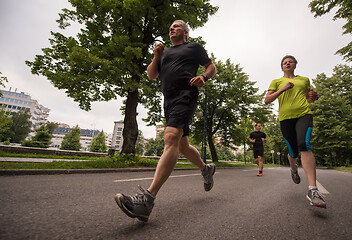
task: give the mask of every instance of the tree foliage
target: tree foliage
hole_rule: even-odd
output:
[[[235,155],[232,153],[230,148],[222,145],[223,144],[217,144],[215,145],[219,161],[220,160],[232,161],[235,160]]]
[[[164,130],[154,139],[152,138],[147,141],[145,148],[145,155],[148,156],[160,156],[163,154],[164,146],[165,146],[164,139],[164,134],[165,130]]]
[[[25,139],[28,135],[30,133],[32,124],[30,120],[31,115],[29,109],[23,108],[16,112],[12,112],[11,114],[11,118],[12,122],[10,126],[2,135],[2,141],[10,139],[10,142],[17,143],[19,143]]]
[[[213,61],[217,68],[217,74],[201,89],[199,111],[204,113],[205,92],[207,97],[206,102],[207,100],[207,139],[213,161],[217,161],[218,159],[213,139],[213,136],[221,136],[223,146],[228,146],[232,143],[234,143],[234,138],[238,129],[236,125],[240,123],[241,118],[247,117],[258,108],[258,104],[262,98],[262,96],[257,94],[258,88],[254,87],[255,82],[250,81],[248,76],[239,65],[235,65],[228,60],[226,62],[216,61],[213,56]],[[201,141],[203,134],[204,118],[196,115],[195,121],[192,128],[192,135],[199,141]]]
[[[5,83],[9,81],[8,80],[6,76],[3,76],[2,72],[0,72],[0,86],[5,87]],[[0,98],[2,96],[2,92],[0,92]]]
[[[139,130],[138,139],[137,137],[136,146],[136,154],[140,155],[140,156],[144,154],[145,148],[145,140],[143,134],[141,130]]]
[[[315,17],[325,15],[323,14],[329,13],[332,9],[337,8],[337,9],[333,18],[333,20],[342,19],[344,19],[348,22],[343,26],[344,32],[343,30],[343,34],[351,34],[352,32],[352,0],[313,0],[309,5],[311,9],[311,10]],[[346,46],[337,51],[337,53],[345,57],[343,58],[348,61],[352,61],[352,42],[351,42]]]
[[[251,144],[248,139],[250,134],[253,130],[254,122],[247,117],[242,117],[239,122],[235,125],[233,131],[232,129],[231,135],[232,141],[234,145],[243,147],[243,159],[246,164],[247,161],[247,153],[250,148],[251,148]]]
[[[57,124],[52,122],[50,122],[46,124],[41,126],[37,129],[34,131],[36,131],[36,135],[34,136],[29,140],[24,140],[22,143],[23,146],[34,147],[44,148],[48,148],[50,146],[51,140],[53,136],[52,134],[54,129],[57,127]]]
[[[332,76],[328,77],[324,74],[320,74],[313,81],[316,86],[317,91],[319,95],[319,99],[315,103],[311,105],[314,116],[313,142],[312,144],[318,163],[322,165],[338,165],[342,166],[347,165],[351,162],[352,147],[352,128],[351,124],[352,120],[352,94],[351,90],[352,82],[352,67],[345,65],[339,65],[334,68]]]
[[[12,124],[12,121],[10,113],[6,111],[4,107],[0,107],[0,139],[3,139],[2,136],[4,133],[8,131]]]
[[[270,121],[266,122],[264,127],[262,131],[265,132],[266,136],[267,136],[267,140],[264,144],[265,151],[264,152],[265,158],[267,162],[272,162],[274,156],[274,161],[277,165],[279,158],[280,160],[280,164],[289,164],[287,156],[288,152],[288,149],[285,141],[282,135],[280,127],[280,123],[277,116],[273,115],[272,117],[271,115]],[[271,151],[274,151],[274,155],[273,157]],[[280,152],[280,155],[276,154]]]
[[[89,151],[96,152],[105,153],[107,151],[106,138],[104,133],[103,130],[95,137],[94,138],[89,148],[91,150]]]
[[[77,126],[76,126],[72,128],[71,132],[66,134],[63,138],[63,140],[61,144],[60,149],[65,150],[71,150],[78,151],[81,149],[80,136],[80,128]]]
[[[149,108],[155,108],[155,103],[150,103],[149,99],[156,99],[156,91],[160,86],[158,81],[148,81],[145,73],[147,65],[152,61],[153,44],[158,41],[169,41],[168,30],[171,23],[177,19],[182,19],[189,23],[191,28],[196,28],[204,25],[207,21],[209,16],[217,12],[217,7],[213,7],[208,0],[188,0],[184,1],[162,0],[102,0],[98,1],[90,0],[83,1],[79,0],[69,0],[73,9],[63,9],[58,22],[60,28],[67,29],[73,21],[82,25],[82,30],[74,37],[65,35],[59,32],[53,32],[50,41],[51,47],[42,49],[43,55],[36,55],[34,62],[26,61],[27,65],[31,67],[32,73],[45,76],[52,82],[55,87],[66,90],[67,95],[77,101],[82,109],[90,110],[91,102],[115,99],[119,96],[125,98],[123,110],[125,115],[123,136],[124,140],[122,153],[135,153],[135,144],[138,134],[138,128],[136,119],[138,103],[143,103]]]

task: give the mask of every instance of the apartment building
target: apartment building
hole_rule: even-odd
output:
[[[2,90],[1,89],[2,95],[0,98],[0,106],[3,106],[5,109],[5,111],[16,112],[23,108],[26,108],[30,110],[31,117],[30,120],[32,123],[32,130],[33,130],[48,122],[49,111],[51,110],[38,103],[38,100],[32,99],[30,95],[23,92],[17,92],[17,88],[13,93],[10,87],[10,91]]]

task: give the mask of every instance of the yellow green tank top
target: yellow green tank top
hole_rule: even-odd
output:
[[[278,97],[279,105],[279,121],[282,121],[288,119],[298,118],[303,116],[307,114],[312,114],[309,108],[309,104],[306,98],[306,94],[307,89],[310,89],[310,85],[309,78],[300,76],[298,76],[293,79],[282,77],[283,78],[273,80],[270,85],[268,90],[272,90],[277,91],[284,87],[288,82],[292,82],[294,85],[294,87],[284,92]]]

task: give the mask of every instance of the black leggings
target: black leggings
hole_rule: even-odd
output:
[[[298,156],[298,152],[305,151],[311,151],[310,140],[313,127],[313,119],[312,114],[308,114],[299,118],[289,119],[280,121],[280,125],[281,131],[288,147],[290,157],[295,158]]]

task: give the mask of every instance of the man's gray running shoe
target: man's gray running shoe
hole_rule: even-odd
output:
[[[310,201],[310,205],[323,208],[326,208],[326,204],[324,199],[322,195],[319,191],[318,189],[310,189],[308,192],[308,194],[306,196],[309,201]]]
[[[154,203],[155,197],[140,186],[138,186],[141,192],[141,193],[137,194],[134,196],[127,196],[123,194],[119,193],[116,194],[115,199],[116,202],[122,211],[127,215],[132,218],[138,218],[140,221],[147,222],[150,214],[154,205]]]
[[[291,176],[294,183],[299,184],[301,180],[299,175],[298,174],[298,169],[297,167],[296,171],[293,171],[291,168]]]
[[[212,188],[214,183],[213,176],[215,172],[215,164],[211,163],[213,164],[206,164],[206,166],[205,168],[202,172],[202,174],[204,182],[204,190],[206,191],[210,191]]]

